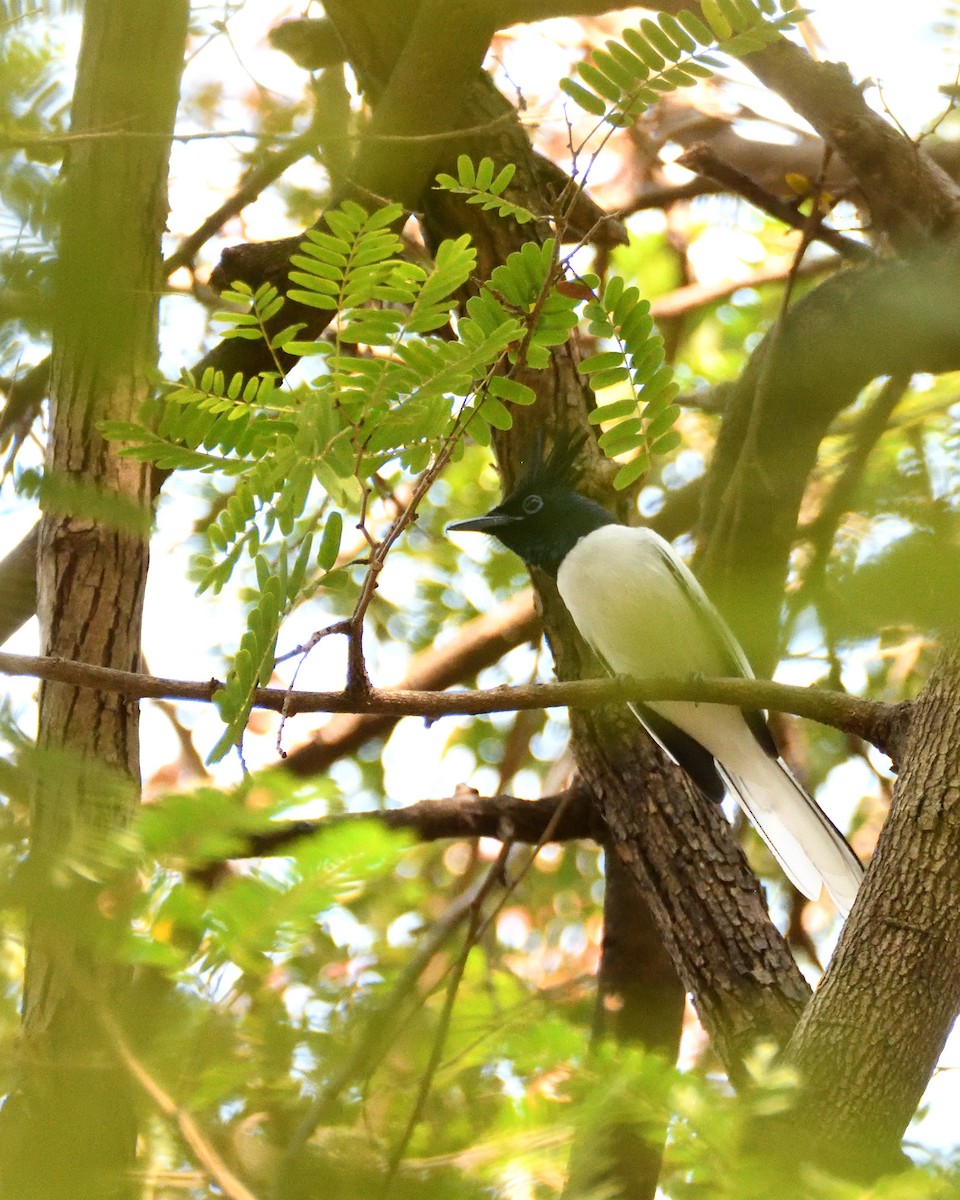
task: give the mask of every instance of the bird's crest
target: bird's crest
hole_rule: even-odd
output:
[[[584,431],[563,428],[557,434],[549,451],[545,453],[545,437],[543,431],[539,432],[533,442],[526,466],[515,487],[514,491],[558,487],[574,489],[581,478],[583,469],[578,459],[588,437]]]

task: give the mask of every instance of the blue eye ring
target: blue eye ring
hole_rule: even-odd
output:
[[[534,515],[540,511],[543,507],[543,500],[539,495],[531,494],[524,498],[522,505],[523,512],[527,515]]]

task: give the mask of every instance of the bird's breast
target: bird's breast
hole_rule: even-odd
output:
[[[717,652],[704,633],[702,624],[663,557],[674,552],[652,531],[611,525],[589,533],[563,558],[557,578],[559,592],[581,634],[615,672],[639,676],[657,674],[715,673],[719,668]]]

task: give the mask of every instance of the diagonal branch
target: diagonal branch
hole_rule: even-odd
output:
[[[676,160],[679,165],[718,184],[725,190],[742,197],[759,209],[792,228],[804,230],[810,225],[809,217],[799,210],[799,206],[780,199],[769,192],[743,172],[728,163],[706,144],[696,143]],[[845,235],[818,220],[811,238],[823,242],[851,261],[869,262],[875,259],[874,253],[868,246]]]
[[[866,103],[863,86],[855,84],[845,63],[816,63],[803,48],[782,37],[774,44],[742,60],[759,80],[789,103],[846,162],[867,202],[876,228],[886,233],[900,250],[918,249],[933,239],[956,234],[960,225],[960,187],[918,146],[913,143]]]
[[[955,284],[960,247],[940,246],[908,262],[886,262],[867,269],[842,271],[797,302],[764,340],[728,394],[728,404],[706,480],[699,573],[709,593],[733,626],[753,663],[762,671],[775,660],[774,645],[789,554],[797,535],[797,515],[822,440],[837,414],[854,400],[861,388],[879,375],[900,376],[928,370],[934,374],[960,368],[960,295]],[[754,416],[756,392],[762,381],[764,401],[759,418]],[[753,421],[755,437],[745,437]]]

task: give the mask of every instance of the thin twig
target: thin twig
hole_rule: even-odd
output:
[[[650,301],[650,313],[656,321],[681,316],[721,300],[742,289],[755,288],[769,284],[785,282],[794,271],[792,260],[791,265],[761,269],[741,279],[729,279],[713,284],[694,283],[680,286]],[[836,270],[841,261],[837,256],[829,255],[801,263],[795,273],[804,277],[817,276]]]
[[[112,1044],[118,1059],[133,1079],[164,1115],[175,1122],[183,1139],[214,1182],[230,1200],[259,1200],[231,1171],[209,1140],[202,1132],[191,1114],[179,1106],[173,1098],[150,1073],[130,1048],[117,1020],[105,1005],[95,1002],[94,1009],[98,1020]]]
[[[823,580],[827,564],[841,520],[849,508],[871,452],[887,429],[890,418],[909,386],[910,376],[905,374],[890,377],[863,413],[849,436],[848,447],[841,471],[815,519],[803,530],[813,547],[813,553],[804,571],[801,586],[789,599],[789,610],[794,620]]]
[[[280,1186],[289,1172],[295,1169],[299,1155],[316,1128],[328,1123],[343,1091],[363,1073],[370,1074],[384,1058],[403,1026],[399,1018],[404,1005],[414,991],[416,982],[440,949],[469,915],[478,893],[487,881],[486,877],[454,901],[421,938],[415,952],[399,975],[394,985],[380,1003],[373,1006],[336,1073],[317,1094],[298,1124],[285,1149],[278,1173]]]
[[[704,144],[698,144],[691,147],[676,161],[682,166],[714,181],[778,220],[794,228],[804,231],[805,244],[811,240],[820,240],[848,259],[856,261],[875,261],[875,256],[869,247],[823,224],[822,218],[817,210],[821,193],[820,185],[814,185],[816,221],[812,228],[810,218],[795,206],[772,195],[749,177],[718,157],[710,147]]]
[[[182,240],[175,250],[163,263],[163,270],[167,276],[180,267],[192,265],[199,249],[232,217],[253,201],[288,168],[315,150],[322,134],[322,115],[317,111],[307,128],[288,143],[270,154],[264,161],[251,169],[232,195],[204,219],[196,229]]]
[[[493,889],[503,881],[511,846],[509,841],[503,844],[496,859],[485,873],[469,910],[469,923],[461,951],[449,972],[445,996],[428,1063],[421,1077],[416,1099],[403,1131],[390,1156],[387,1175],[381,1200],[387,1200],[403,1158],[422,1115],[442,1056],[457,994],[470,953],[488,923],[481,920],[483,902]]]

